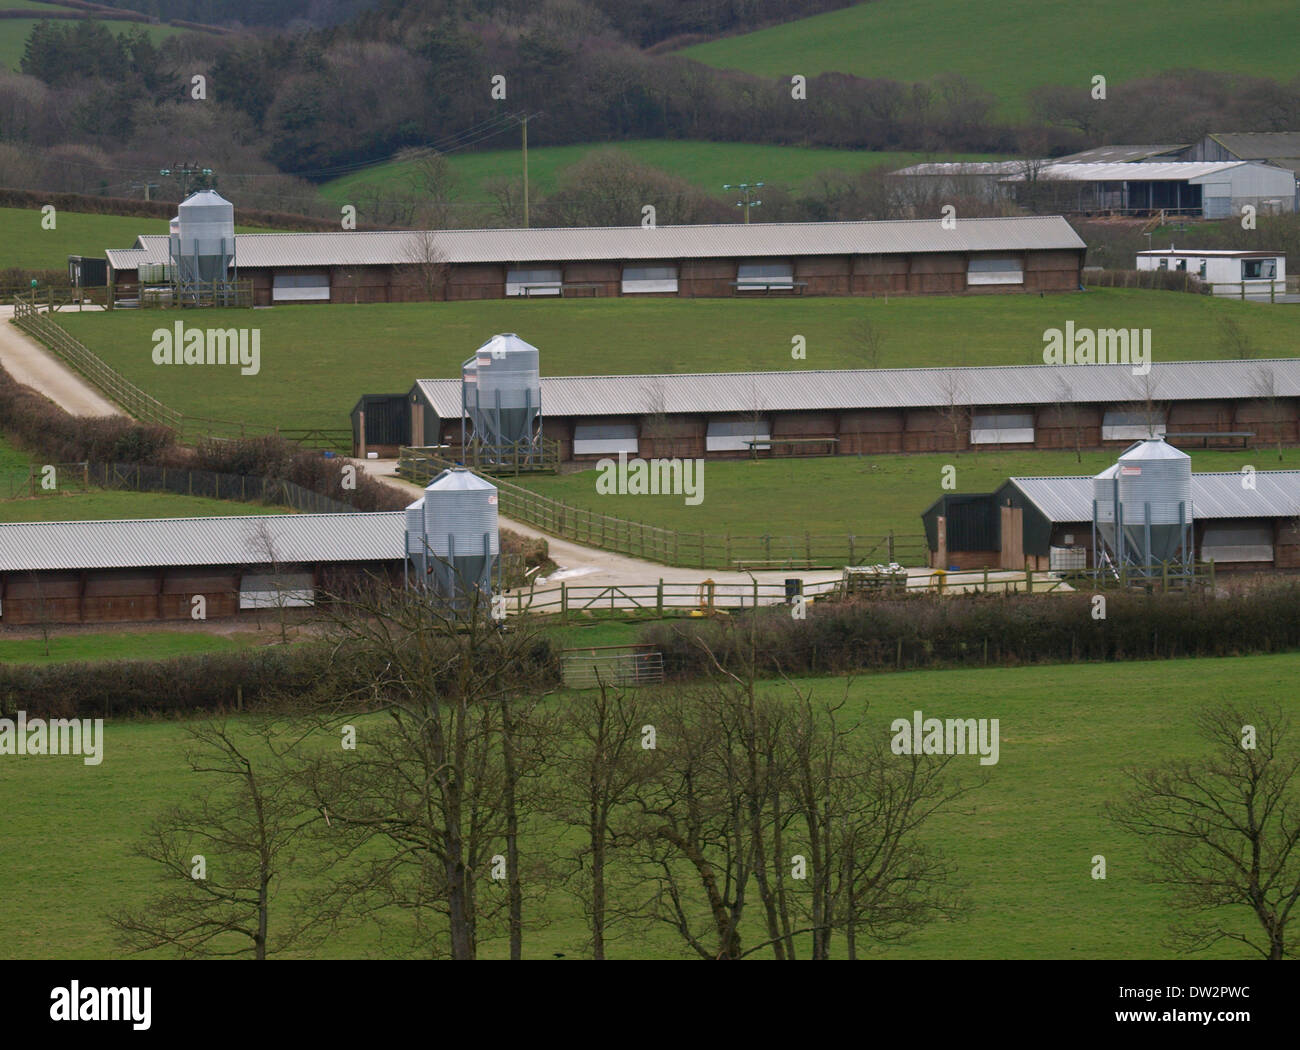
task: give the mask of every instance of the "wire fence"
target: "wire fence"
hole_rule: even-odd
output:
[[[291,428],[189,415],[171,408],[147,393],[120,373],[53,320],[52,313],[73,302],[68,292],[46,289],[43,294],[16,295],[13,299],[15,324],[44,344],[67,364],[134,418],[170,428],[188,442],[201,438],[238,439],[276,435],[310,448],[346,452],[351,451],[352,433],[349,427],[307,427]]]
[[[355,507],[284,480],[203,470],[135,464],[82,462],[55,464],[33,464],[25,470],[8,471],[0,476],[0,492],[9,499],[86,493],[94,488],[143,492],[162,492],[215,499],[283,506],[304,513],[334,513],[355,512]]]

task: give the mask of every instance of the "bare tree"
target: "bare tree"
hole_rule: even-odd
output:
[[[195,744],[188,755],[191,772],[216,781],[196,793],[189,807],[173,807],[154,822],[148,838],[135,847],[134,854],[160,865],[167,890],[142,909],[121,911],[110,918],[124,946],[134,952],[171,947],[187,957],[248,957],[263,960],[309,938],[313,923],[277,923],[273,938],[271,916],[283,874],[295,864],[295,853],[303,834],[320,816],[303,809],[292,769],[284,764],[285,748],[275,742],[279,731],[272,722],[260,722],[250,733],[238,733],[228,723],[207,721],[187,728]]]
[[[1199,737],[1211,748],[1207,757],[1173,762],[1157,768],[1128,770],[1133,787],[1125,800],[1109,807],[1113,821],[1143,838],[1155,869],[1154,882],[1174,888],[1176,906],[1190,918],[1171,927],[1170,942],[1182,952],[1200,952],[1224,941],[1238,942],[1271,961],[1300,957],[1294,944],[1288,944],[1287,932],[1300,892],[1300,755],[1288,719],[1278,706],[1267,712],[1249,712],[1233,705],[1201,713],[1195,722]],[[1254,932],[1233,917],[1252,917]]]
[[[973,409],[969,401],[969,395],[963,390],[959,374],[955,368],[945,369],[941,384],[942,403],[936,410],[945,425],[944,429],[952,437],[952,450],[958,453],[966,448],[973,415]]]
[[[287,612],[291,589],[282,576],[279,543],[268,521],[264,517],[253,530],[249,540],[250,547],[270,569],[282,644],[287,643]]]
[[[452,226],[451,215],[455,192],[456,176],[445,155],[435,151],[403,151],[397,155],[396,160],[409,160],[411,167],[407,179],[418,199],[415,218],[423,225],[436,229],[446,229]]]
[[[861,362],[861,367],[876,369],[880,367],[880,355],[885,342],[884,334],[881,328],[868,317],[863,316],[854,322],[850,330],[850,352],[857,362]]]
[[[1074,395],[1072,386],[1062,377],[1058,382],[1056,411],[1059,420],[1072,435],[1077,464],[1082,462],[1081,450],[1084,429],[1082,411]]]
[[[483,184],[485,190],[492,201],[489,211],[489,219],[494,225],[517,229],[523,225],[523,182],[522,177],[497,176],[486,180]]]
[[[332,600],[324,613],[334,655],[327,694],[334,702],[315,713],[324,729],[368,711],[384,715],[365,730],[365,745],[342,755],[320,755],[307,770],[306,781],[314,806],[329,814],[337,856],[359,860],[361,866],[336,882],[329,905],[334,914],[364,915],[379,921],[393,907],[412,915],[419,953],[465,960],[476,958],[485,925],[505,911],[512,958],[522,954],[525,861],[518,846],[525,815],[536,810],[526,793],[547,750],[545,712],[537,703],[552,674],[535,631],[525,625],[504,632],[485,615],[484,603],[474,597],[459,612],[418,591],[387,593],[381,584],[372,592]]]
[[[659,750],[643,746],[648,709],[636,690],[617,690],[602,681],[597,689],[580,692],[566,701],[550,762],[554,770],[548,808],[561,823],[583,830],[583,839],[572,854],[573,876],[588,919],[593,958],[604,960],[610,924],[624,916],[625,909],[609,904],[610,858],[624,839],[623,819],[636,789],[649,781],[656,771]]]
[[[420,230],[406,234],[407,241],[403,256],[402,271],[411,275],[425,300],[444,299],[452,268],[446,254],[440,245],[437,233],[431,230]]]
[[[1280,396],[1276,376],[1271,368],[1260,366],[1253,375],[1253,392],[1265,403],[1268,420],[1276,447],[1278,462],[1283,461],[1283,437],[1285,428],[1287,399]]]
[[[1230,314],[1225,314],[1219,320],[1219,346],[1225,357],[1237,359],[1249,359],[1257,356],[1257,350],[1253,339],[1237,319]]]

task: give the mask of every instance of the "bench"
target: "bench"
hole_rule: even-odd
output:
[[[839,437],[795,437],[797,438],[761,439],[746,439],[745,443],[749,446],[751,458],[756,458],[756,454],[759,447],[771,448],[777,445],[792,445],[827,444],[827,455],[833,454],[835,447],[839,442]]]
[[[1171,433],[1166,431],[1165,440],[1171,444],[1181,444],[1183,438],[1202,439],[1202,448],[1209,449],[1209,439],[1230,439],[1221,447],[1230,448],[1237,447],[1234,442],[1238,439],[1242,440],[1240,446],[1243,450],[1248,448],[1248,440],[1256,436],[1256,432],[1236,431],[1229,432],[1219,431],[1186,431]]]

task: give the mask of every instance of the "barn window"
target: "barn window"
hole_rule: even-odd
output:
[[[511,269],[507,271],[505,295],[512,296],[560,295],[562,290],[562,273],[560,268],[536,268],[534,269]]]
[[[623,269],[621,290],[624,294],[647,293],[676,293],[678,289],[678,274],[676,266],[630,266]]]
[[[771,424],[764,420],[713,420],[708,423],[706,441],[706,451],[750,451],[750,441],[771,441]]]
[[[967,284],[973,285],[1023,284],[1023,266],[1021,260],[1015,257],[973,257],[968,261]]]
[[[574,429],[574,446],[573,450],[575,455],[607,454],[623,452],[634,454],[638,451],[638,429],[636,423],[617,423],[613,424],[577,424]]]
[[[1270,562],[1274,560],[1273,529],[1270,522],[1259,520],[1207,524],[1203,533],[1201,555],[1203,561],[1213,560],[1217,562]]]
[[[971,430],[971,444],[999,444],[1030,443],[1034,442],[1034,416],[1032,412],[1021,413],[975,413],[972,419]]]
[[[1135,410],[1111,409],[1104,413],[1102,428],[1102,440],[1140,440],[1150,437],[1164,437],[1166,429],[1166,420],[1164,411],[1139,409]]]
[[[327,272],[309,274],[274,274],[272,302],[309,301],[328,301],[330,297],[330,278]]]
[[[768,262],[758,263],[742,263],[738,266],[737,281],[737,290],[766,290],[770,288],[785,289],[792,289],[794,282],[794,268],[791,262]]]
[[[276,575],[247,574],[242,577],[240,585],[240,609],[278,608],[311,606],[314,602],[314,589],[313,578],[310,573],[281,573]]]

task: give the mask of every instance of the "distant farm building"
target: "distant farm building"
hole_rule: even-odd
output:
[[[1160,362],[1142,377],[1125,364],[603,376],[541,377],[541,419],[546,440],[557,442],[562,461],[587,463],[621,451],[645,457],[727,457],[953,451],[975,448],[1091,448],[1136,440],[1154,432],[1179,443],[1213,446],[1300,441],[1300,359]],[[454,459],[462,434],[462,379],[419,379],[405,395],[366,395],[353,410],[354,452],[394,456],[401,446],[443,446]]]
[[[1256,161],[1287,169],[1300,174],[1300,132],[1209,133],[1199,142],[1183,148],[1173,159],[1192,161]]]
[[[991,494],[945,494],[922,514],[932,567],[1080,570],[1096,568],[1096,552],[1093,547],[1094,477],[1084,476],[1010,478]],[[1232,570],[1300,570],[1300,471],[1260,471],[1253,476],[1253,487],[1246,487],[1239,472],[1191,474],[1194,551],[1199,562],[1214,561],[1217,568]]]
[[[191,619],[200,597],[206,618],[235,616],[259,610],[313,605],[322,592],[338,593],[352,583],[375,577],[402,581],[406,516],[401,512],[275,515],[139,520],[0,524],[0,625]]]
[[[720,297],[771,295],[850,296],[1074,291],[1080,287],[1085,244],[1063,218],[1054,215],[1004,218],[962,218],[953,229],[933,220],[600,228],[236,234],[233,252],[240,281],[251,281],[254,305],[306,302],[359,303],[550,296],[645,296]],[[129,298],[169,263],[169,235],[141,235],[133,248],[107,250],[109,278],[118,298]]]
[[[1287,291],[1286,258],[1284,253],[1269,251],[1171,249],[1155,249],[1137,252],[1135,267],[1139,270],[1165,270],[1187,272],[1213,286],[1215,294],[1265,299]]]

